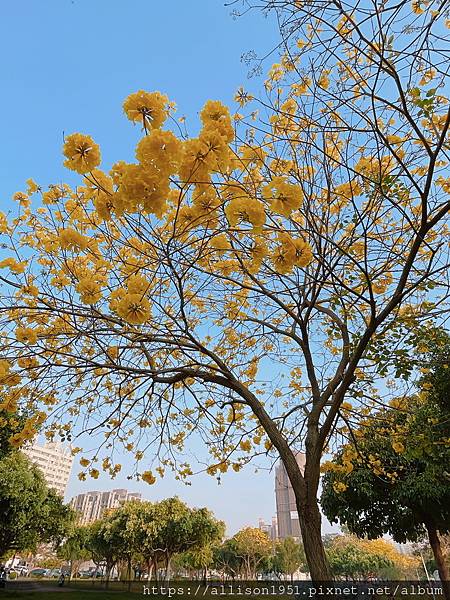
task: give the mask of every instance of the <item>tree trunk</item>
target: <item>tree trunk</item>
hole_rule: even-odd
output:
[[[425,523],[428,534],[428,536],[433,553],[440,579],[442,583],[443,593],[446,600],[450,600],[450,577],[449,570],[445,562],[443,555],[439,537],[435,526],[429,519]]]
[[[159,580],[158,569],[158,563],[156,555],[156,553],[155,553],[152,560],[154,573],[155,575],[155,580],[157,584]]]
[[[150,581],[152,577],[154,564],[153,565],[152,559],[147,559],[146,566],[147,564],[147,581]]]
[[[171,575],[171,555],[167,552],[166,551],[165,564],[166,562],[165,576],[165,580],[166,582],[170,581]]]
[[[297,509],[298,511],[303,544],[308,565],[311,578],[314,583],[327,581],[331,581],[332,578],[324,548],[321,535],[321,516],[317,501],[305,503],[299,502],[297,498]]]
[[[307,433],[305,442],[306,458],[305,474],[302,474],[294,453],[282,433],[255,396],[246,389],[239,388],[238,392],[247,402],[258,419],[272,443],[278,451],[287,473],[295,495],[306,558],[313,583],[328,581],[332,579],[321,536],[321,516],[317,496],[318,487],[320,476],[320,465],[324,442],[324,430],[326,439],[327,430],[322,429],[319,436],[319,426],[321,410],[324,406],[317,394],[313,399],[314,408],[308,416]],[[330,428],[334,419],[334,415],[330,425]]]
[[[108,589],[109,587],[109,583],[112,569],[114,566],[114,562],[113,564],[106,562],[106,566],[105,583],[105,589]]]
[[[306,462],[303,475],[294,455],[289,457],[289,453],[279,453],[285,467],[294,492],[305,554],[311,578],[314,583],[331,581],[332,577],[321,536],[321,515],[317,498],[320,475],[320,458],[321,454],[318,450],[317,424],[313,421],[308,424],[308,432],[306,442]]]
[[[128,555],[127,560],[127,565],[128,591],[129,593],[131,590],[131,557],[132,556]]]

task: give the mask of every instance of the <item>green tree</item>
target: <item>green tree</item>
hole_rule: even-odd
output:
[[[224,523],[216,520],[207,508],[191,508],[174,496],[156,503],[146,502],[129,502],[105,514],[102,519],[91,526],[86,544],[96,562],[105,562],[108,580],[112,569],[122,561],[126,563],[127,580],[131,582],[131,568],[134,561],[143,560],[146,565],[149,579],[152,572],[158,579],[158,567],[163,564],[166,579],[170,577],[172,558],[176,555],[189,552],[205,569],[210,562],[204,563],[211,554],[211,546],[221,541],[224,534]]]
[[[237,541],[233,538],[226,540],[220,545],[214,548],[213,553],[213,563],[215,568],[225,576],[234,579],[236,578],[240,571],[243,563],[242,558],[238,555],[237,548]]]
[[[216,520],[206,508],[196,508],[192,509],[176,497],[161,501],[155,505],[154,518],[157,524],[156,534],[153,542],[162,556],[165,564],[165,577],[170,578],[170,565],[173,555],[192,550],[197,550],[209,544],[220,540],[224,532],[224,524]]]
[[[39,469],[32,464],[22,453],[16,451],[6,455],[0,462],[0,557],[12,549],[19,551],[36,549],[37,545],[41,543],[51,543],[57,545],[63,540],[74,518],[73,512],[68,506],[64,505],[62,500],[55,491],[47,487],[44,477]]]
[[[69,579],[71,579],[77,572],[81,563],[88,560],[91,556],[88,547],[89,531],[89,526],[83,526],[73,525],[63,543],[58,547],[57,552],[58,557],[68,562],[70,567]]]
[[[135,501],[125,503],[120,507],[112,511],[106,518],[113,537],[116,551],[119,558],[126,563],[126,578],[128,582],[128,590],[131,591],[132,568],[133,560],[141,553],[142,549],[141,542],[143,529],[144,515],[149,516],[142,503]]]
[[[214,562],[214,547],[212,544],[208,544],[197,549],[187,551],[179,555],[179,560],[177,564],[191,572],[195,572],[199,576],[206,582],[208,574],[208,570]]]
[[[145,564],[147,573],[147,578],[150,579],[153,573],[157,576],[158,558],[157,533],[159,524],[156,518],[156,504],[149,502],[141,502],[136,508],[135,514],[133,517],[133,526],[137,528],[137,542],[139,547],[139,551]]]
[[[108,588],[112,571],[117,564],[121,557],[121,533],[117,529],[114,522],[106,516],[90,525],[86,543],[86,547],[90,553],[92,559],[96,564],[105,566],[105,587]]]
[[[392,561],[385,554],[373,550],[362,544],[358,538],[346,536],[337,536],[332,542],[327,552],[332,571],[335,576],[350,578],[354,579],[361,578],[367,579],[370,576],[376,576],[380,574],[382,570],[392,566]]]
[[[292,537],[289,537],[277,543],[275,549],[275,555],[273,564],[274,568],[277,572],[289,575],[293,580],[293,574],[298,570],[305,567],[306,560],[304,550],[302,545],[294,540]]]
[[[435,558],[446,596],[450,599],[450,586],[448,569],[443,556],[438,532],[444,534],[450,532],[450,474],[447,469],[450,462],[450,447],[448,443],[450,432],[449,412],[426,389],[413,397],[401,398],[394,402],[389,410],[378,411],[352,431],[353,442],[344,446],[331,462],[326,465],[321,502],[324,512],[331,521],[339,521],[347,526],[350,531],[362,537],[377,538],[388,532],[398,542],[413,541],[421,538],[426,531]],[[430,372],[422,382],[432,386],[433,377]]]

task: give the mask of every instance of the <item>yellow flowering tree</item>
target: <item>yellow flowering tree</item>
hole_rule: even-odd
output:
[[[340,535],[333,538],[328,549],[328,554],[333,572],[338,576],[343,576],[353,578],[363,577],[365,579],[377,577],[393,579],[410,578],[416,575],[419,562],[417,557],[403,554],[397,550],[393,543],[385,539],[367,540],[362,540],[352,536],[344,536]]]
[[[81,175],[76,186],[59,183],[44,189],[32,180],[13,197],[18,210],[0,214],[0,231],[4,248],[0,262],[2,327],[0,373],[1,390],[38,416],[12,442],[18,446],[34,435],[37,425],[47,417],[47,435],[69,439],[80,431],[105,434],[103,442],[80,458],[80,478],[98,477],[100,466],[114,477],[122,467],[114,461],[117,449],[123,448],[136,458],[136,475],[151,484],[169,469],[184,481],[197,468],[184,459],[183,450],[190,436],[203,439],[209,456],[206,470],[217,477],[231,468],[238,472],[254,455],[281,456],[295,492],[306,555],[313,580],[327,580],[330,574],[321,538],[321,518],[317,500],[321,457],[332,436],[346,396],[356,398],[355,410],[376,393],[375,377],[385,375],[389,359],[381,351],[395,334],[396,348],[403,348],[405,331],[445,310],[447,298],[449,183],[446,173],[448,146],[447,62],[441,61],[446,14],[432,1],[420,4],[401,1],[346,10],[339,2],[277,2],[284,27],[280,61],[270,69],[263,98],[254,98],[241,88],[236,96],[241,112],[234,115],[219,101],[208,101],[200,112],[201,129],[194,138],[181,129],[172,104],[162,92],[137,91],[124,101],[125,116],[142,131],[134,163],[120,161],[102,169],[99,145],[88,135],[75,133],[65,138],[65,166]],[[306,450],[305,473],[300,471],[292,448]]]
[[[258,567],[262,563],[273,553],[273,543],[270,539],[267,533],[256,528],[246,527],[237,532],[232,539],[236,555],[241,561],[241,567],[243,576],[248,580],[256,578]]]

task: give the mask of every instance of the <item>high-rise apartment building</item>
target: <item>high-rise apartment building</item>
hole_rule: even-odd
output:
[[[283,539],[291,537],[299,540],[301,536],[300,527],[295,499],[294,492],[283,463],[280,461],[275,470],[275,489],[277,518],[278,538]],[[305,465],[305,454],[300,452],[296,454],[296,460],[303,474]]]
[[[130,492],[125,489],[116,489],[108,491],[92,491],[77,495],[71,500],[70,505],[78,514],[78,522],[83,525],[93,522],[101,518],[106,510],[117,508],[122,504],[134,500],[141,501],[142,497],[140,493],[136,492]]]
[[[70,448],[64,446],[58,442],[48,442],[41,444],[35,442],[31,445],[23,448],[23,452],[42,472],[49,487],[55,489],[60,496],[64,497],[72,468],[73,458]]]
[[[271,523],[266,523],[264,520],[260,518],[258,528],[262,531],[266,533],[271,540],[277,540],[278,538],[277,517],[272,517]]]

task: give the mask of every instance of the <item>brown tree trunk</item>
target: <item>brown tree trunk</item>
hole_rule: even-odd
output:
[[[290,459],[286,461],[281,457],[286,468],[296,499],[296,504],[305,554],[311,578],[314,583],[329,581],[333,579],[329,567],[321,535],[321,515],[317,498],[317,494],[320,472],[320,461],[311,461],[307,451],[307,462],[304,479],[301,475],[300,470],[294,458],[294,465]]]
[[[131,558],[130,554],[127,558],[127,566],[128,584],[128,592],[132,591],[131,590]]]
[[[303,544],[310,574],[311,578],[314,583],[323,582],[332,580],[332,576],[329,567],[321,535],[321,516],[317,501],[305,503],[299,502],[297,498],[297,509],[298,511]]]
[[[450,600],[450,577],[449,570],[443,555],[438,533],[435,526],[431,521],[427,520],[425,524],[428,534],[429,541],[431,546],[439,575],[442,584],[444,596],[446,600]]]
[[[154,572],[155,576],[155,580],[157,584],[159,580],[158,569],[158,562],[157,558],[156,553],[154,553],[153,560],[152,559]]]
[[[167,552],[166,551],[165,560],[165,581],[170,581],[171,575],[171,555]]]
[[[284,456],[280,451],[280,456],[284,464],[294,492],[305,554],[311,578],[314,583],[331,581],[332,577],[321,536],[321,515],[317,498],[320,476],[320,462],[321,452],[319,448],[317,419],[310,415],[308,425],[308,431],[306,439],[306,462],[303,475],[294,456]]]
[[[152,577],[154,564],[153,565],[152,559],[147,559],[146,563],[147,569],[147,581],[150,581]]]
[[[286,470],[295,495],[305,553],[311,577],[314,583],[332,580],[331,574],[321,536],[321,516],[317,496],[320,473],[320,463],[324,443],[319,434],[320,409],[324,407],[318,402],[320,398],[315,397],[315,407],[308,417],[306,444],[306,463],[305,472],[303,476],[297,463],[294,453],[276,424],[267,413],[256,397],[246,389],[238,388],[238,393],[246,400],[266,432],[270,440],[278,451]]]
[[[105,589],[109,589],[109,581],[112,567],[108,562],[106,565],[105,588]]]

